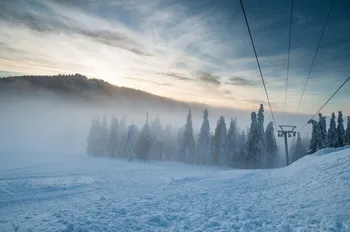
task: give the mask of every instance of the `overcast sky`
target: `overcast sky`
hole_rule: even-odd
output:
[[[81,73],[91,77],[101,78],[111,83],[143,90],[156,94],[181,100],[207,103],[213,105],[240,108],[258,108],[258,103],[266,103],[266,98],[241,8],[238,0],[219,1],[213,0],[189,1],[185,0],[131,0],[127,1],[113,0],[0,0],[0,76],[24,74],[34,74]],[[274,111],[284,111],[290,6],[291,0],[245,0],[244,3]],[[350,74],[350,0],[338,0],[335,4],[299,112],[304,113],[314,113]],[[317,45],[324,24],[331,5],[331,0],[294,0],[290,70],[287,111],[295,112]],[[325,112],[342,110],[349,114],[350,84],[349,82],[326,108]]]

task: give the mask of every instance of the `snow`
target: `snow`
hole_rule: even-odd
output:
[[[157,162],[130,162],[112,159],[87,157],[83,155],[33,154],[0,154],[0,231],[187,231],[350,231],[350,148],[345,149],[325,149],[313,155],[305,157],[285,168],[265,170],[234,170],[187,165],[179,163]]]

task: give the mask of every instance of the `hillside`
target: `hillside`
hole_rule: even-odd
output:
[[[75,74],[73,75],[38,76],[21,76],[0,78],[0,96],[14,96],[22,98],[40,97],[46,94],[57,97],[60,99],[72,101],[83,101],[87,103],[98,104],[110,104],[110,102],[115,102],[129,104],[133,103],[154,104],[168,107],[189,108],[189,106],[196,107],[200,106],[202,108],[206,106],[194,103],[186,103],[163,97],[142,91],[130,88],[116,86],[99,79],[90,79],[80,74]]]
[[[210,167],[193,166],[176,163],[153,162],[147,163],[129,162],[104,158],[94,158],[83,155],[51,153],[33,154],[23,153],[1,154],[0,173],[0,228],[4,231],[161,231],[335,231],[344,232],[350,230],[349,210],[350,206],[349,184],[350,172],[350,148],[343,150],[327,149],[301,159],[285,168],[265,170],[227,170]]]

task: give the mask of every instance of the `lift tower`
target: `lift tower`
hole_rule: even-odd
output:
[[[295,137],[296,133],[297,132],[293,130],[296,129],[296,126],[283,125],[279,125],[279,126],[281,130],[278,130],[278,137],[284,137],[285,147],[286,157],[287,167],[289,164],[288,145],[287,135],[289,137]]]

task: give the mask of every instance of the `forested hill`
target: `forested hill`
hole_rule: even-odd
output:
[[[20,76],[0,78],[0,96],[4,97],[4,95],[20,97],[41,97],[45,93],[51,93],[64,99],[75,100],[84,100],[85,102],[98,103],[100,104],[106,101],[114,101],[128,103],[136,102],[141,103],[150,103],[175,107],[188,108],[190,104],[193,107],[198,104],[186,103],[163,97],[162,97],[138,90],[129,88],[116,86],[99,79],[90,79],[80,74],[75,74],[73,75],[36,76]]]

